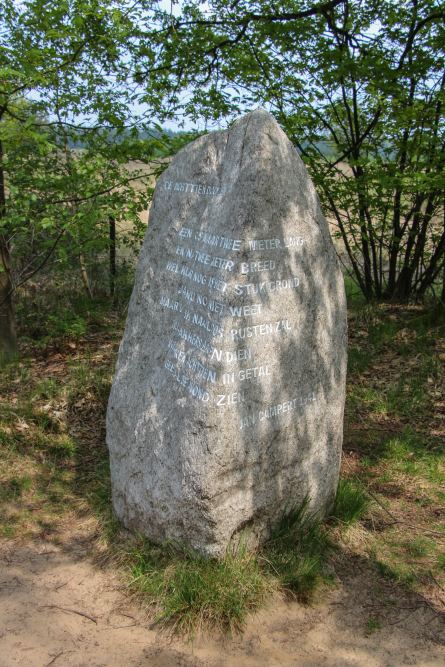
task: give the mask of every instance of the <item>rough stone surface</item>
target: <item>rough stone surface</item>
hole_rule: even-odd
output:
[[[222,556],[232,538],[242,535],[252,543],[263,540],[283,513],[309,497],[312,510],[322,513],[332,502],[337,486],[341,453],[346,367],[346,312],[343,279],[314,187],[299,156],[274,119],[260,109],[241,118],[230,129],[201,137],[182,150],[158,180],[150,213],[149,224],[140,257],[107,413],[107,440],[110,452],[114,509],[123,523],[157,541],[176,539],[209,556]]]

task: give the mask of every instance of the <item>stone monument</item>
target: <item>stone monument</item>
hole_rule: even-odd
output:
[[[271,115],[260,109],[241,118],[229,128],[203,136],[181,150],[157,182],[108,406],[107,439],[110,452],[113,502],[116,515],[128,527],[142,532],[157,543],[172,538],[210,557],[221,557],[232,540],[244,535],[250,544],[260,543],[285,512],[300,505],[307,496],[311,510],[321,514],[332,504],[337,487],[341,454],[346,368],[346,310],[343,278],[313,184],[296,150]]]

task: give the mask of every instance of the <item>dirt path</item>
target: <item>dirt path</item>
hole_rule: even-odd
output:
[[[90,544],[77,541],[60,546],[43,541],[26,544],[3,543],[0,558],[0,667],[48,667],[53,666],[100,667],[279,667],[353,667],[393,667],[401,665],[441,666],[445,665],[445,627],[440,617],[418,597],[404,596],[388,584],[370,577],[366,565],[358,560],[346,568],[336,585],[323,595],[323,601],[311,607],[278,600],[250,621],[243,636],[231,639],[201,637],[191,644],[169,639],[155,630],[140,611],[124,594],[115,573],[98,567],[89,558]]]

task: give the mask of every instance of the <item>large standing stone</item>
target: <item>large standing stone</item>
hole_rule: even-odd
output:
[[[332,503],[338,480],[341,451],[346,367],[346,312],[343,279],[314,187],[298,154],[272,116],[260,109],[241,118],[229,129],[201,137],[181,150],[158,181],[150,213],[149,224],[139,262],[107,414],[107,439],[110,452],[114,509],[126,526],[139,530],[155,541],[174,538],[209,556],[222,556],[232,537],[243,531],[253,543],[265,538],[274,522],[308,496],[313,510],[322,512]]]

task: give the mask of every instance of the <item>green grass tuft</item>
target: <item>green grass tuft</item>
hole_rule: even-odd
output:
[[[141,546],[131,552],[131,588],[157,610],[157,621],[162,625],[171,627],[182,634],[193,636],[197,631],[205,627],[216,628],[225,632],[240,631],[243,627],[248,614],[258,609],[271,589],[269,580],[264,575],[255,557],[242,547],[235,552],[228,552],[223,560],[208,560],[170,543],[157,548],[144,540]]]
[[[365,628],[365,634],[368,636],[381,629],[381,624],[378,618],[374,617],[375,616],[370,616],[367,620]]]
[[[381,559],[377,557],[375,559],[375,564],[379,573],[385,577],[410,588],[416,580],[415,570],[408,564],[401,561],[394,561]]]
[[[309,601],[319,584],[326,579],[326,559],[333,546],[323,525],[308,514],[308,501],[306,500],[299,509],[294,510],[284,516],[266,544],[262,553],[266,569],[277,578],[280,587],[302,601]]]
[[[441,570],[445,570],[445,553],[441,553],[436,556],[437,565]]]
[[[21,497],[23,493],[27,491],[31,488],[32,482],[29,476],[24,476],[20,477],[12,477],[8,482],[3,484],[0,488],[0,501],[11,500],[15,500]]]
[[[369,506],[369,499],[364,488],[359,482],[348,479],[341,479],[339,483],[335,500],[330,516],[338,522],[346,525],[350,525],[364,516]]]
[[[140,543],[130,551],[127,562],[130,572],[130,586],[137,595],[156,610],[156,618],[161,625],[170,627],[182,634],[191,636],[204,627],[232,632],[242,630],[248,615],[260,608],[273,591],[282,591],[306,602],[310,599],[320,583],[327,581],[326,560],[333,547],[325,527],[308,514],[306,501],[300,509],[291,512],[283,518],[269,540],[258,553],[249,551],[242,543],[235,549],[230,549],[222,560],[206,559],[172,543],[156,546],[141,538]]]
[[[434,544],[429,539],[420,536],[409,540],[406,544],[406,549],[409,555],[415,558],[423,558],[427,556],[434,548]]]
[[[410,428],[404,428],[397,437],[391,438],[385,443],[383,455],[383,459],[388,467],[389,476],[395,472],[401,472],[412,477],[422,478],[434,483],[441,485],[445,484],[445,472],[443,464],[443,445],[438,445],[434,447],[429,446],[425,440]]]
[[[351,346],[348,351],[348,374],[359,374],[366,370],[373,360],[373,356],[368,349],[362,349],[358,347]]]

